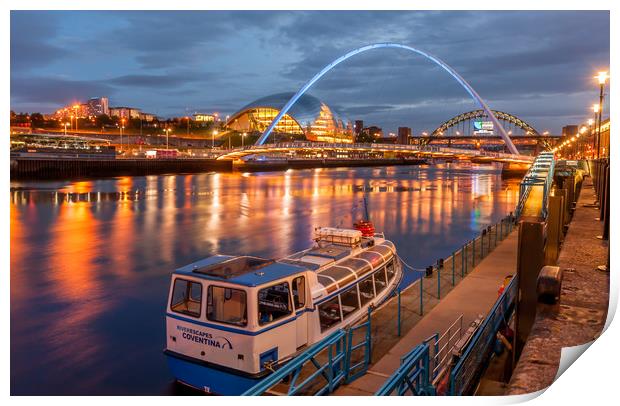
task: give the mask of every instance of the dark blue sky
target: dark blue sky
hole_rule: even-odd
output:
[[[480,12],[366,12],[354,11],[330,12],[110,11],[11,11],[11,108],[16,111],[51,112],[69,102],[107,95],[112,105],[130,105],[166,117],[201,111],[216,111],[228,115],[252,100],[273,93],[295,91],[326,64],[351,49],[375,42],[398,42],[430,51],[456,69],[493,108],[515,114],[541,131],[550,130],[557,134],[563,125],[585,121],[588,109],[598,99],[593,73],[609,67],[609,12]],[[331,71],[310,93],[341,110],[349,119],[361,119],[393,131],[399,125],[412,126],[415,132],[432,129],[458,113],[478,108],[450,76],[423,58],[404,51],[389,49],[360,54]]]

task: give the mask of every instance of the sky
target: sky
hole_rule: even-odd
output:
[[[609,70],[609,11],[509,11],[497,12],[475,11],[277,11],[11,11],[11,109],[17,112],[52,112],[64,105],[93,97],[108,96],[111,106],[131,106],[164,117],[216,111],[222,115],[231,114],[253,100],[274,93],[295,92],[326,65],[348,51],[370,43],[397,42],[425,50],[446,62],[471,84],[491,108],[516,115],[541,132],[547,130],[558,135],[564,125],[581,123],[588,119],[591,105],[598,102],[598,90],[593,76],[599,70]],[[431,131],[455,115],[478,108],[461,86],[444,71],[425,58],[403,50],[381,49],[360,54],[339,65],[308,91],[352,120],[363,119],[366,125],[378,125],[392,132],[399,126],[411,126],[414,132]]]

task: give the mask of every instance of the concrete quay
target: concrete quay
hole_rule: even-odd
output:
[[[586,178],[584,183],[556,265],[563,270],[563,276],[560,300],[555,304],[538,303],[534,324],[504,395],[513,395],[529,393],[544,389],[553,383],[558,370],[562,348],[584,344],[596,339],[601,334],[607,315],[609,296],[609,272],[600,272],[597,267],[606,263],[608,243],[596,237],[603,234],[603,222],[596,220],[600,210],[592,206],[596,199],[591,178]]]
[[[366,396],[373,395],[391,374],[399,367],[401,357],[435,333],[443,333],[458,317],[463,316],[463,328],[465,328],[480,315],[486,315],[498,298],[498,290],[507,275],[511,275],[516,272],[517,260],[518,230],[514,229],[503,241],[499,242],[492,252],[478,263],[479,264],[444,296],[440,299],[434,298],[426,307],[429,311],[422,317],[420,316],[406,333],[391,345],[385,345],[393,340],[388,339],[382,342],[386,329],[382,329],[384,335],[377,338],[378,343],[373,340],[373,358],[379,352],[383,352],[377,361],[371,364],[367,374],[349,384],[339,387],[333,394],[338,395],[357,395]],[[432,292],[435,285],[425,291]],[[373,328],[373,338],[375,333]]]

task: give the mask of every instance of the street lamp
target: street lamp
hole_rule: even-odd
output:
[[[247,134],[245,133],[247,132],[243,132],[242,135],[242,148],[244,148],[244,140]]]
[[[66,137],[67,133],[67,126],[70,124],[65,122],[64,125],[64,134]]]
[[[185,118],[187,121],[187,136],[189,136],[189,118],[187,115]]]
[[[77,133],[78,129],[78,117],[79,107],[81,107],[77,104],[73,106],[73,108],[75,112],[75,130]]]
[[[120,148],[122,151],[123,141],[123,132],[125,120],[123,117],[121,120],[121,126],[119,127],[120,137]]]
[[[217,130],[213,130],[212,133],[212,149],[214,149],[214,141],[215,137],[218,133],[218,131]]]
[[[170,128],[166,127],[164,130],[164,131],[166,134],[166,149],[169,149],[169,133],[171,130]]]
[[[602,119],[603,102],[604,94],[604,89],[606,82],[609,77],[606,71],[599,73],[596,77],[600,86],[599,104],[598,113],[598,120],[597,143],[597,159],[601,158],[600,157],[600,142]]]

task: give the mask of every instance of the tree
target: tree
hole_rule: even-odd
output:
[[[114,123],[114,121],[107,115],[106,115],[103,114],[96,117],[96,123],[97,127],[103,127],[107,125],[113,125]]]

